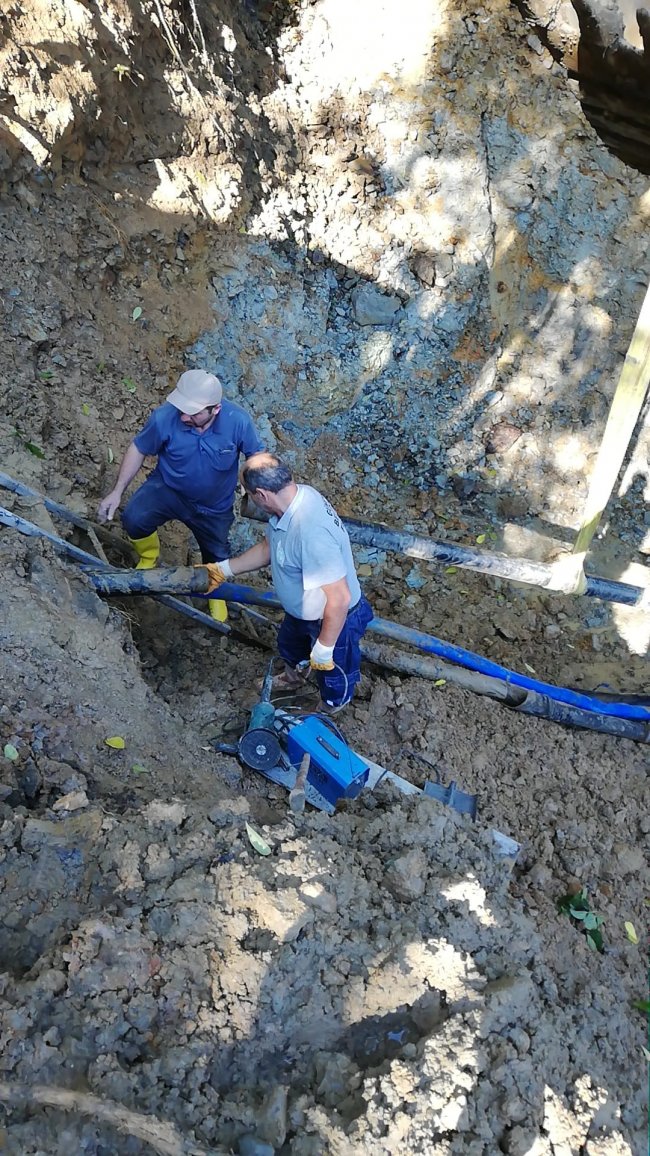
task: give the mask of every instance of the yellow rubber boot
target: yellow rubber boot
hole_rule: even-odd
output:
[[[160,542],[158,533],[154,531],[151,535],[140,539],[129,539],[139,558],[136,569],[150,569],[155,567],[160,553]]]
[[[210,615],[213,619],[219,622],[226,622],[228,618],[227,605],[225,601],[217,599],[208,599],[208,607]]]

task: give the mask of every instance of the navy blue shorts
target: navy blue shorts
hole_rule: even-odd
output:
[[[335,645],[333,659],[336,665],[333,671],[315,671],[322,700],[329,705],[336,706],[343,705],[351,700],[355,686],[360,680],[361,653],[359,643],[373,617],[373,611],[363,594],[358,603],[349,611],[342,630]],[[309,658],[311,650],[320,633],[321,620],[302,620],[286,614],[278,632],[278,648],[280,655],[289,666],[294,667]]]
[[[121,516],[122,524],[130,539],[141,539],[149,536],[165,523],[174,520],[180,521],[191,530],[199,546],[203,563],[219,561],[228,558],[230,553],[228,539],[229,531],[234,519],[233,511],[217,513],[208,507],[187,501],[177,492],[169,488],[155,470],[128,501]]]

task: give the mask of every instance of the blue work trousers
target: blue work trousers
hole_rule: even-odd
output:
[[[331,671],[315,671],[322,700],[329,706],[344,705],[352,699],[355,685],[360,681],[361,653],[359,643],[373,617],[373,611],[363,594],[358,603],[350,610],[334,648],[333,660],[336,667]],[[294,668],[309,658],[311,650],[320,633],[322,620],[302,620],[286,614],[278,632],[278,648],[280,655],[288,665]]]
[[[234,519],[232,510],[218,513],[206,506],[184,499],[182,495],[168,487],[155,470],[129,500],[122,513],[122,524],[128,536],[132,539],[146,538],[167,522],[174,520],[180,521],[190,529],[196,539],[204,563],[219,561],[229,557],[229,531]]]

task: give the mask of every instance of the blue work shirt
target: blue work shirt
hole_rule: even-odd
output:
[[[134,439],[135,447],[144,455],[158,456],[157,470],[166,485],[189,501],[194,502],[215,513],[231,511],[238,478],[239,456],[243,453],[247,457],[264,449],[251,417],[237,405],[223,399],[221,409],[209,429],[202,432],[182,422],[180,411],[170,403],[165,403],[153,411],[145,426]]]

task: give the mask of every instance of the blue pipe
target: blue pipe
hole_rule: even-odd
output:
[[[375,616],[368,626],[368,630],[446,659],[466,668],[500,680],[508,685],[516,686],[545,695],[551,700],[586,711],[617,718],[634,719],[650,724],[650,710],[642,706],[609,702],[565,688],[560,688],[512,671],[486,658],[422,632]],[[244,604],[248,603],[280,607],[279,600],[273,591],[262,592],[232,583],[224,583],[219,589],[219,594],[227,601],[232,600]]]

